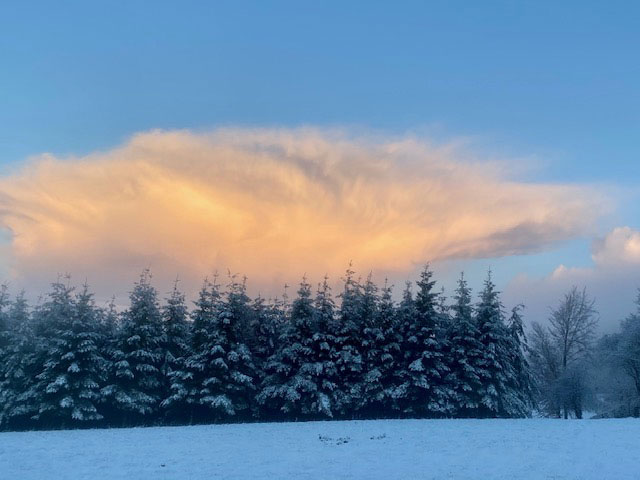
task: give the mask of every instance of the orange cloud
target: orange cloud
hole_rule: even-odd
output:
[[[50,281],[57,272],[72,272],[100,288],[120,289],[118,281],[128,284],[147,265],[160,276],[180,276],[195,281],[217,269],[246,273],[259,288],[296,280],[305,272],[314,279],[326,273],[337,277],[350,259],[366,270],[406,273],[425,260],[503,256],[537,251],[586,231],[604,202],[598,193],[587,187],[517,182],[497,163],[465,161],[454,147],[436,147],[412,138],[383,141],[314,129],[274,130],[225,129],[207,133],[160,131],[138,134],[120,148],[74,158],[38,157],[17,173],[0,179],[0,221],[12,234],[8,258],[11,275],[21,283]]]

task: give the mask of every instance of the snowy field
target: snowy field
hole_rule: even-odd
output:
[[[606,479],[619,480],[640,478],[640,421],[631,419],[569,421],[536,419],[532,420],[411,420],[254,424],[46,432],[0,433],[0,478],[9,480],[76,479],[108,480],[117,479],[293,479],[552,479]]]

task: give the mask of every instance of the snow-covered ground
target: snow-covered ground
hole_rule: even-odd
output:
[[[251,424],[181,427],[12,433],[0,433],[0,478],[9,480],[50,479],[134,480],[147,479],[355,479],[553,479],[557,480],[574,479],[622,480],[640,478],[640,421],[631,419],[568,421],[535,419],[531,420],[408,420]]]

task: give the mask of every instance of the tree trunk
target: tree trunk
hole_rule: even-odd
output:
[[[577,419],[581,419],[583,418],[583,414],[582,407],[580,403],[576,403],[574,406],[574,412]]]

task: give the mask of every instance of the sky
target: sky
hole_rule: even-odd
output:
[[[388,276],[399,288],[429,260],[448,291],[463,269],[477,290],[490,267],[507,305],[526,303],[527,320],[542,320],[570,285],[585,286],[596,299],[603,325],[611,329],[631,310],[640,278],[639,136],[640,122],[639,4],[635,2],[498,2],[192,2],[8,2],[2,4],[0,23],[0,271],[14,287],[40,290],[64,271],[93,285],[99,295],[125,296],[140,269],[150,267],[162,287],[178,274],[187,289],[195,289],[201,278],[215,270],[246,274],[253,290],[277,295],[283,283],[295,283],[305,273],[315,282],[326,273],[337,279],[350,260],[362,275]]]

